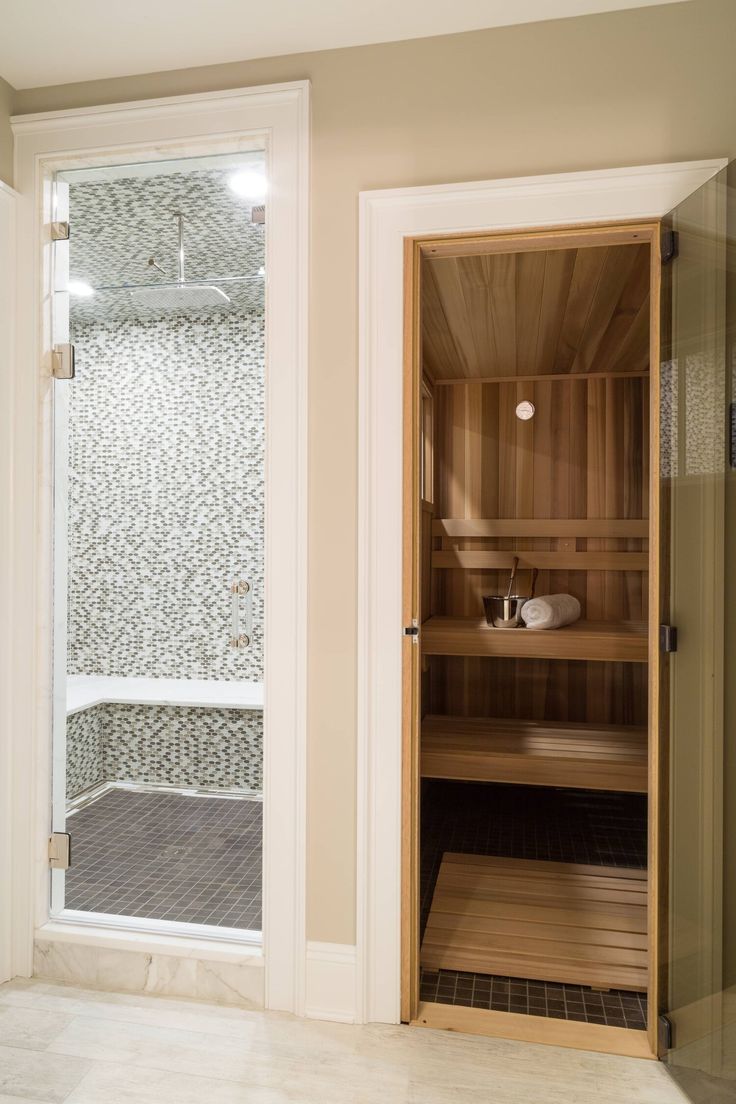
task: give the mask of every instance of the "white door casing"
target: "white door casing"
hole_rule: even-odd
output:
[[[18,924],[13,905],[5,889],[11,885],[14,857],[11,795],[12,791],[11,735],[13,728],[11,693],[11,669],[13,642],[11,628],[13,553],[11,530],[5,521],[8,512],[3,508],[0,525],[0,885],[4,888],[0,891],[0,983],[11,977]],[[16,306],[14,278],[17,192],[0,181],[0,396],[0,500],[10,502],[13,477],[13,424],[11,396],[13,391],[15,319]],[[6,898],[5,908],[1,903]]]
[[[408,237],[527,229],[662,217],[728,164],[721,159],[501,180],[366,192],[360,196],[359,319],[358,702],[358,858],[356,1020],[398,1023],[400,1005],[402,666],[402,474],[404,238]]]
[[[46,854],[50,813],[52,653],[52,425],[50,240],[48,230],[53,174],[60,169],[216,153],[265,146],[270,186],[267,244],[266,381],[266,491],[264,739],[264,942],[267,1007],[303,1013],[305,965],[307,471],[307,346],[309,165],[309,83],[293,83],[18,117],[13,120],[18,198],[17,279],[17,338],[8,409],[14,428],[11,486],[1,488],[9,497],[12,585],[3,674],[11,691],[7,725],[0,727],[0,763],[9,760],[13,867],[9,898],[14,901],[15,936],[8,964],[9,976],[30,974],[34,934],[48,919],[48,870]]]

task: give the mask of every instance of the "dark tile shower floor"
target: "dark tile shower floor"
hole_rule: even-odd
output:
[[[253,930],[261,930],[262,900],[262,803],[258,800],[114,789],[69,817],[67,827],[72,837],[72,864],[66,875],[66,905],[69,909]]]
[[[421,929],[423,934],[443,853],[454,852],[617,866],[646,867],[647,845],[647,802],[641,795],[467,783],[434,780],[423,782],[421,818]],[[646,1026],[646,995],[624,991],[601,992],[584,987],[462,972],[421,970],[419,995],[422,1000],[641,1029]]]

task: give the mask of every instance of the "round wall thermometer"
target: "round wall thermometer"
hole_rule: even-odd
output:
[[[515,411],[517,418],[524,421],[529,420],[535,415],[535,407],[533,403],[529,401],[521,401],[516,407],[516,411]]]

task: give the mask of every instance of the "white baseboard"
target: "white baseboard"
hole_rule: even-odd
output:
[[[356,1023],[356,947],[351,945],[315,942],[308,942],[306,956],[306,990],[305,1015],[309,1018],[346,1023]]]

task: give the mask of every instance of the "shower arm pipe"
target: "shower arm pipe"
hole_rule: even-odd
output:
[[[216,283],[255,282],[264,282],[265,276],[261,275],[253,275],[251,276],[204,276],[188,282],[174,281],[161,281],[153,283],[142,283],[111,285],[99,285],[93,289],[97,292],[110,291],[125,291],[149,288],[174,288],[184,286]]]

